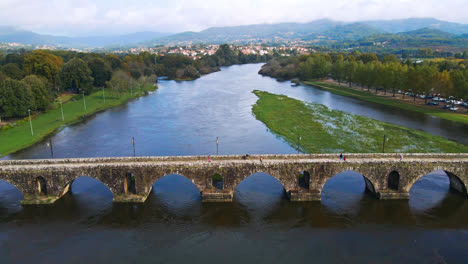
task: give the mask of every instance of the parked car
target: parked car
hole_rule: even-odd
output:
[[[453,107],[452,105],[445,105],[441,108],[444,109],[449,109]]]
[[[435,97],[431,99],[434,101],[439,101],[439,97]]]
[[[435,97],[431,95],[430,95],[426,97],[428,98],[426,99],[433,99]]]
[[[441,102],[445,102],[448,101],[444,98],[439,98],[439,101]]]
[[[467,108],[468,108],[468,102],[464,102],[462,105]]]
[[[460,108],[456,107],[453,107],[449,109],[452,111],[456,111]]]
[[[453,103],[455,105],[460,105],[464,103],[462,101],[458,101],[454,100]]]
[[[437,102],[427,102],[426,105],[434,105],[435,106],[440,104]]]
[[[421,99],[425,99],[427,97],[425,95],[421,95],[419,96]]]

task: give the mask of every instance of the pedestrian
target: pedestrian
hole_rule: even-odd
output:
[[[262,157],[259,158],[260,162],[262,162]]]
[[[211,162],[211,160],[209,156],[208,158],[208,162]]]
[[[346,161],[346,156],[343,156],[343,160]]]
[[[343,154],[341,152],[339,158],[340,156],[340,160],[343,160]]]
[[[403,158],[401,154],[398,156],[400,157],[400,161],[402,161],[402,157]]]

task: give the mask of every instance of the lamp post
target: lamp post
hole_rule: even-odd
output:
[[[300,149],[300,145],[301,137],[299,134],[298,139],[298,143],[297,154],[299,154]]]
[[[64,122],[64,117],[63,108],[61,100],[59,100],[60,105],[61,109],[62,122],[63,120]]]
[[[104,87],[102,87],[103,95],[103,99],[105,105],[105,96]]]
[[[386,135],[384,135],[383,143],[383,147],[382,152],[385,153],[385,149]]]
[[[216,148],[217,146],[216,151],[216,155],[218,155],[218,148],[219,142],[218,138],[220,137],[217,137],[216,140]]]
[[[84,90],[83,92],[83,96],[84,108],[84,109],[86,113],[86,108],[85,95]]]
[[[33,130],[31,117],[30,113],[30,109],[28,109],[29,120],[30,122],[31,136],[33,136],[34,135]]]

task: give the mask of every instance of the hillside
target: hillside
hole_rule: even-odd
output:
[[[70,37],[46,35],[39,34],[29,31],[19,30],[12,27],[0,26],[0,42],[15,43],[19,43],[27,45],[46,45],[68,47],[103,47],[111,45],[125,45],[134,44],[169,35],[171,33],[151,32],[140,32],[115,36],[99,36],[77,37]]]

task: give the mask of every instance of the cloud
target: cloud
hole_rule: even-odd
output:
[[[329,18],[342,21],[354,21],[376,19],[393,19],[413,17],[433,17],[443,20],[464,23],[468,23],[468,16],[466,16],[466,0],[348,0],[293,0],[285,1],[263,0],[194,0],[190,1],[180,0],[169,1],[161,0],[154,1],[148,0],[103,0],[99,1],[81,0],[1,0],[0,5],[0,22],[6,25],[11,25],[41,33],[46,33],[59,35],[116,34],[148,30],[166,32],[177,32],[189,30],[197,31],[214,26],[226,26],[262,23],[295,22],[306,22],[322,18]]]

